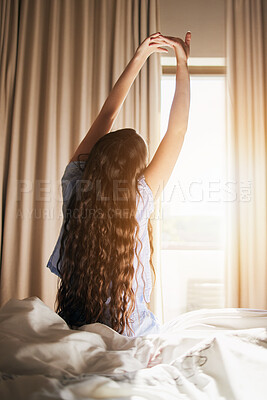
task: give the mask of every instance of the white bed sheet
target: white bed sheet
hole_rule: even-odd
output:
[[[77,330],[70,330],[64,321],[38,298],[34,297],[22,300],[11,299],[0,311],[0,396],[1,400],[86,399],[124,399],[139,400],[143,399],[164,400],[181,399],[204,400],[208,399],[243,400],[267,400],[267,311],[261,310],[235,309],[201,310],[183,314],[170,323],[163,325],[161,333],[135,338],[130,338],[120,335],[108,327],[97,323],[84,326]]]

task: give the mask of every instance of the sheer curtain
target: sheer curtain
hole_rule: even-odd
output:
[[[1,304],[12,297],[21,298],[38,295],[48,306],[54,307],[57,280],[45,266],[56,242],[62,221],[60,179],[67,163],[99,111],[113,85],[143,39],[150,34],[159,30],[158,0],[131,1],[117,0],[45,0],[19,0],[15,1],[1,0],[1,19],[0,44],[1,48],[0,83],[1,152],[0,165],[2,195],[1,200]],[[147,140],[151,159],[160,139],[160,58],[159,54],[153,54],[142,69],[130,92],[113,128],[133,127]],[[158,240],[157,231],[158,222],[154,218],[155,246]],[[157,252],[154,261],[157,265]]]
[[[231,187],[236,189],[231,195],[232,201],[228,203],[228,234],[227,241],[228,253],[226,269],[227,307],[242,307],[267,309],[267,268],[266,241],[267,237],[266,202],[266,163],[267,93],[267,2],[263,0],[227,0],[227,90],[228,132],[227,148],[228,152],[228,181],[232,183]]]

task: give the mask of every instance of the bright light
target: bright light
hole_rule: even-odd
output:
[[[173,224],[179,225],[179,221],[187,225],[185,237],[181,238],[181,228],[177,227],[177,242],[191,241],[216,242],[218,246],[222,236],[224,209],[224,197],[226,189],[224,180],[225,136],[225,78],[220,76],[191,76],[191,102],[188,129],[183,147],[173,172],[162,194],[163,230],[166,234],[164,240],[171,236],[167,234],[168,226],[168,218],[173,230]],[[170,110],[175,88],[175,76],[162,76],[162,87],[161,132],[163,136],[166,132]],[[202,231],[195,235],[195,230]],[[173,217],[177,217],[174,222]],[[192,229],[192,235],[189,234]]]
[[[224,306],[224,259],[225,255],[224,246],[224,200],[225,184],[224,179],[225,157],[225,76],[199,76],[191,75],[191,100],[188,130],[181,153],[171,176],[162,194],[161,249],[161,275],[163,320],[167,321],[186,311],[201,308],[219,308]],[[170,110],[175,88],[175,76],[169,76],[163,75],[162,80],[161,127],[162,137],[166,132]]]

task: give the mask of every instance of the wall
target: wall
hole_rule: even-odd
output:
[[[160,7],[161,33],[166,35],[184,38],[186,31],[189,30],[192,32],[192,36],[191,57],[225,57],[225,0],[159,0]],[[170,56],[175,56],[172,50],[167,54]]]

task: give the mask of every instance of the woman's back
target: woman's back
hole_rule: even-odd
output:
[[[148,230],[148,221],[154,209],[153,195],[145,180],[143,174],[138,180],[138,187],[139,193],[136,193],[136,218],[139,228],[139,235],[140,242],[137,243],[137,252],[141,264],[138,269],[138,259],[135,252],[133,263],[135,271],[135,275],[132,283],[132,287],[135,293],[135,308],[131,315],[131,321],[130,325],[135,335],[145,334],[146,332],[157,331],[159,324],[155,317],[147,308],[146,303],[150,303],[150,298],[152,287],[152,283],[150,265],[150,244]],[[65,222],[68,209],[68,205],[74,190],[83,185],[83,173],[86,161],[78,161],[76,162],[70,162],[66,167],[61,180],[62,188],[63,204],[62,209]],[[57,265],[60,254],[60,247],[64,226],[63,222],[60,234],[56,245],[47,265],[52,272],[60,276],[58,269],[60,270],[60,261],[57,269]],[[87,322],[78,310],[73,315],[72,325],[78,326]],[[109,317],[108,306],[110,299],[109,297],[106,302],[107,307],[104,318],[100,321],[111,327]],[[113,213],[122,213],[124,210],[112,210]],[[116,268],[114,265],[114,274],[116,274]],[[126,330],[122,333],[126,335]]]

